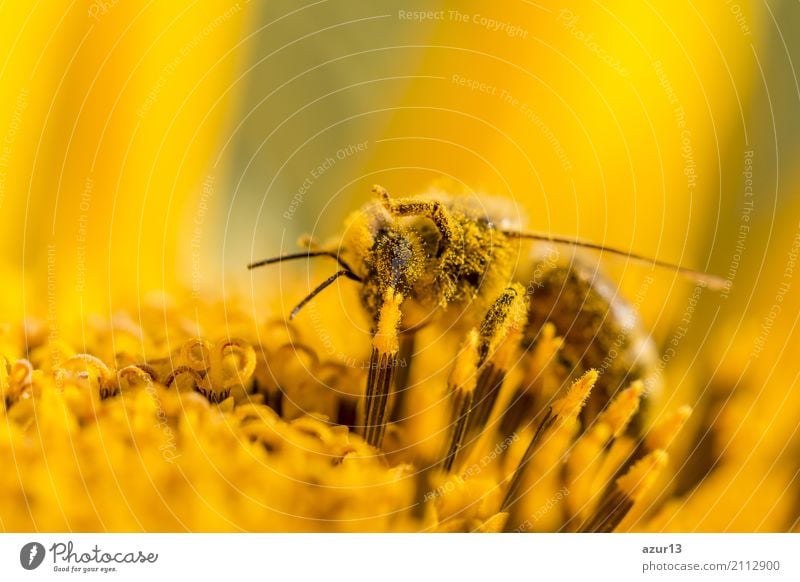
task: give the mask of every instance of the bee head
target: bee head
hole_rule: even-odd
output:
[[[400,219],[390,215],[380,203],[371,203],[351,216],[342,241],[343,253],[363,282],[362,289],[362,300],[371,313],[377,312],[386,291],[390,287],[406,296],[413,295],[413,291],[430,267],[429,242],[425,227],[421,228],[418,220]]]
[[[403,294],[408,295],[419,277],[423,267],[422,254],[419,242],[415,232],[401,228],[397,225],[379,230],[376,234],[372,251],[372,269],[365,281],[377,284],[382,292],[391,287]]]

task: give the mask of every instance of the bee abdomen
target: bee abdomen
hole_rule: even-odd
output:
[[[595,368],[599,373],[597,385],[583,415],[588,419],[594,418],[616,392],[634,380],[647,379],[657,357],[655,347],[636,316],[634,309],[617,294],[615,288],[594,270],[580,267],[557,266],[553,268],[536,270],[536,275],[528,283],[528,289],[534,293],[522,346],[531,349],[546,323],[553,323],[557,334],[564,339],[559,355],[561,364],[573,374],[578,375]]]

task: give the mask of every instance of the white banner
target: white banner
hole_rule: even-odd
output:
[[[0,580],[163,580],[170,576],[198,575],[200,580],[220,578],[230,582],[237,580],[319,580],[323,582],[465,580],[533,580],[800,580],[800,534],[617,534],[599,535],[577,534],[351,534],[4,534],[0,536]]]

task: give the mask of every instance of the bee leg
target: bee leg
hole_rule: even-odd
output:
[[[398,362],[399,343],[398,336],[398,328],[401,316],[400,307],[403,299],[402,295],[389,288],[384,297],[384,301],[379,313],[377,328],[373,340],[373,347],[370,361],[365,398],[364,437],[369,444],[375,447],[380,447],[385,429],[387,406]]]

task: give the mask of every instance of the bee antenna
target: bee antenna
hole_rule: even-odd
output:
[[[336,281],[339,277],[344,276],[352,280],[359,282],[364,282],[361,278],[356,275],[350,270],[342,269],[328,278],[319,285],[297,305],[293,309],[290,314],[289,319],[292,320],[306,304],[307,304],[322,291]]]
[[[251,263],[246,266],[249,270],[263,266],[297,259],[318,257],[322,256],[334,258],[343,268],[353,274],[353,270],[345,261],[340,258],[338,254],[328,251],[305,251],[307,252],[294,253],[270,258]]]
[[[514,231],[501,231],[510,238],[535,240],[559,244],[571,245],[616,255],[658,267],[668,269],[678,273],[683,276],[704,284],[711,290],[721,290],[727,288],[727,282],[719,277],[683,267],[675,264],[607,246],[578,239],[573,239],[537,233],[526,233]]]

